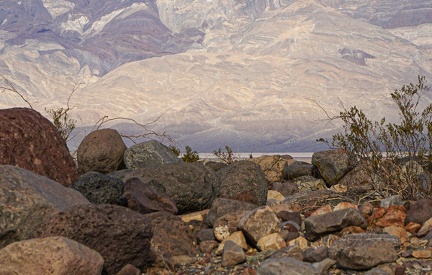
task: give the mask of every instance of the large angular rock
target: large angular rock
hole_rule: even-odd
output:
[[[81,193],[91,202],[97,204],[115,204],[122,205],[121,196],[123,194],[124,184],[122,180],[103,174],[96,172],[88,172],[80,177],[77,181],[72,184],[71,188],[75,189]]]
[[[218,185],[218,179],[212,170],[209,169],[200,163],[186,163],[183,162],[179,163],[166,164],[132,170],[119,171],[110,175],[121,178],[125,182],[132,178],[137,178],[145,185],[151,186],[155,190],[160,193],[164,194],[173,199],[177,207],[180,215],[209,208],[215,197],[214,187]]]
[[[157,166],[162,164],[177,163],[181,162],[181,160],[166,146],[159,142],[155,140],[151,140],[149,141],[143,142],[130,147],[124,153],[124,158],[125,164],[128,169],[134,169],[146,167]]]
[[[337,261],[337,265],[343,268],[358,270],[365,270],[370,269],[380,264],[394,262],[397,258],[397,251],[401,245],[399,239],[395,236],[384,234],[350,234],[343,236],[334,242],[329,248],[329,257]]]
[[[290,257],[284,257],[282,258],[271,258],[264,261],[260,264],[257,270],[257,275],[281,274],[300,275],[314,275],[319,274],[312,264],[304,262],[294,258]]]
[[[267,200],[267,194],[268,186],[266,177],[264,173],[258,165],[250,161],[237,161],[216,172],[220,179],[220,184],[219,188],[220,198],[225,198],[238,200],[253,203],[260,206],[266,204]]]
[[[122,198],[126,203],[127,207],[131,209],[140,213],[145,214],[161,211],[165,211],[169,212],[173,214],[178,214],[178,209],[174,201],[169,197],[163,194],[158,192],[150,186],[142,183],[138,178],[132,178],[126,181]]]
[[[264,172],[268,181],[273,182],[279,182],[284,180],[287,176],[288,161],[284,158],[279,155],[276,155],[268,156],[265,155],[260,157],[249,159],[259,165],[260,167]]]
[[[206,224],[213,228],[215,222],[220,218],[225,215],[235,212],[242,211],[251,211],[257,208],[258,206],[254,204],[246,202],[235,200],[226,199],[220,198],[216,198],[213,202],[209,211],[205,219]]]
[[[358,226],[366,230],[367,224],[366,220],[359,211],[352,208],[346,208],[344,209],[335,211],[328,213],[308,217],[304,220],[306,233],[305,235],[308,240],[313,241],[317,240],[320,237],[329,233],[339,231],[346,227],[353,226]]]
[[[52,123],[35,110],[24,108],[0,109],[0,164],[11,165],[18,166],[49,178],[66,186],[70,185],[77,179],[78,175],[76,167],[66,145],[66,141],[62,138],[59,132]]]
[[[352,157],[345,151],[341,149],[335,150],[329,150],[325,151],[315,152],[312,157],[312,163],[317,169],[324,180],[329,187],[338,183],[346,173],[348,173],[353,167]]]
[[[62,236],[72,239],[89,247],[99,252],[105,260],[104,270],[110,274],[114,274],[120,270],[125,264],[131,264],[142,270],[153,264],[154,260],[150,252],[150,242],[153,235],[150,220],[143,215],[127,208],[115,205],[104,204],[96,205],[89,204],[71,207],[61,212],[55,214],[46,219],[34,232],[34,237]]]
[[[280,231],[279,220],[274,212],[267,206],[263,206],[250,212],[242,217],[238,224],[238,229],[242,231],[251,244],[255,246],[260,239],[265,236],[270,234],[275,233]]]
[[[149,220],[153,230],[153,235],[151,243],[152,258],[155,258],[155,265],[159,267],[166,267],[165,264],[174,265],[174,256],[183,256],[183,255],[191,257],[195,256],[199,252],[194,244],[196,239],[188,225],[184,222],[179,217],[167,212],[157,212],[145,215],[145,216]]]
[[[94,250],[87,247],[73,240],[63,237],[47,237],[49,238],[33,239],[13,243],[0,250],[0,274],[24,274],[28,275],[51,274],[77,275],[86,274],[101,274],[104,262],[104,260],[100,254]]]
[[[34,231],[45,218],[52,214],[66,209],[71,206],[81,204],[89,204],[90,202],[81,194],[77,191],[66,187],[50,179],[19,167],[7,165],[0,165],[0,248],[1,248],[13,242],[27,239],[30,234]]]
[[[106,174],[117,170],[124,165],[123,158],[124,153],[127,148],[120,135],[115,129],[100,129],[92,132],[85,137],[80,144],[77,150],[77,158],[79,173],[82,174],[92,171]]]

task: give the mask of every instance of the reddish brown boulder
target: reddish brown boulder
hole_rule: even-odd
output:
[[[24,108],[0,109],[0,164],[13,165],[29,170],[41,175],[45,176],[66,186],[70,186],[77,178],[77,170],[74,162],[69,152],[65,141],[52,123],[35,110]]]
[[[74,240],[88,247],[97,251],[105,259],[104,270],[109,274],[114,274],[118,272],[127,264],[131,264],[142,270],[152,265],[154,259],[151,257],[150,246],[151,239],[153,235],[150,221],[143,215],[127,208],[115,205],[104,204],[96,205],[89,204],[70,207],[62,212],[56,213],[45,220],[34,233],[34,237],[63,236]]]
[[[83,139],[77,150],[77,154],[78,168],[81,175],[89,171],[93,171],[106,174],[116,171],[124,164],[123,157],[124,153],[127,148],[120,135],[115,129],[101,129],[92,132]]]
[[[430,218],[432,217],[432,200],[430,199],[422,199],[420,200],[412,203],[409,208],[406,215],[405,224],[412,222],[420,224],[422,224]]]
[[[177,214],[178,210],[175,203],[173,199],[157,191],[149,185],[144,184],[140,179],[136,178],[132,178],[127,180],[124,187],[124,191],[121,197],[127,201],[127,207],[131,209],[140,213],[145,214],[161,211],[165,211],[169,212],[173,214]]]
[[[189,226],[178,217],[170,213],[161,211],[162,212],[155,212],[150,214],[146,214],[145,217],[149,219],[153,229],[153,237],[151,241],[151,250],[157,267],[166,267],[166,263],[170,266],[175,265],[175,256],[186,256],[193,257],[198,253],[198,249],[193,243],[196,242],[196,238]]]

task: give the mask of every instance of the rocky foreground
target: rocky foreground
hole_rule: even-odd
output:
[[[432,274],[432,200],[404,201],[397,196],[380,199],[373,198],[368,175],[352,165],[348,155],[340,150],[319,151],[313,155],[312,164],[295,160],[288,156],[266,156],[229,163],[206,161],[195,163],[184,163],[165,146],[157,141],[148,141],[126,148],[119,134],[113,129],[98,130],[89,134],[78,148],[76,165],[52,124],[35,111],[27,109],[0,110],[0,260],[0,274],[269,274]]]

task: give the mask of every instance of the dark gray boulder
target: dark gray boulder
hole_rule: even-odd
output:
[[[72,206],[82,204],[91,204],[86,198],[76,190],[66,187],[48,178],[16,166],[4,165],[0,165],[0,249],[13,242],[28,239],[32,232],[37,228],[44,219],[53,214],[66,209]]]
[[[143,142],[130,147],[124,153],[124,160],[125,164],[128,169],[134,169],[148,167],[157,166],[162,164],[177,163],[182,161],[166,146],[159,142],[155,140],[151,140],[149,141]]]
[[[317,169],[319,173],[329,187],[338,183],[346,173],[348,173],[353,167],[353,160],[351,155],[347,152],[341,149],[337,149],[335,150],[331,150],[316,152],[312,155],[312,163]]]
[[[394,262],[397,258],[397,251],[400,247],[400,240],[395,236],[384,234],[371,234],[354,234],[344,235],[333,243],[329,248],[329,258],[336,260],[338,266],[344,268],[356,270],[365,270],[370,269],[380,264]]]
[[[253,162],[249,161],[237,161],[230,164],[226,167],[218,171],[217,174],[220,179],[219,193],[221,194],[218,196],[222,198],[233,199],[252,203],[259,206],[267,204],[268,183],[265,174],[259,166]]]
[[[103,174],[96,172],[88,172],[80,177],[77,181],[72,184],[71,188],[75,189],[84,195],[91,203],[98,204],[115,204],[122,205],[125,203],[121,201],[121,196],[123,192],[124,184],[122,180]]]
[[[305,228],[306,233],[305,234],[306,238],[311,241],[314,241],[318,239],[322,236],[334,232],[339,231],[346,227],[353,226],[358,226],[366,230],[367,225],[367,221],[359,211],[355,209],[351,208],[345,208],[345,209],[333,211],[333,212],[317,215],[308,217],[304,220]]]
[[[132,170],[119,171],[110,175],[120,178],[125,182],[132,178],[138,178],[143,184],[151,187],[156,191],[169,197],[174,201],[178,209],[180,215],[181,214],[202,210],[209,208],[215,197],[215,186],[218,186],[218,179],[213,171],[200,163],[187,163],[182,162],[178,163],[166,164],[156,166],[148,167]]]
[[[205,219],[205,222],[208,226],[213,227],[215,222],[220,218],[225,215],[230,214],[234,212],[247,211],[251,211],[258,207],[256,204],[235,200],[219,198],[216,198],[213,202],[209,211]]]

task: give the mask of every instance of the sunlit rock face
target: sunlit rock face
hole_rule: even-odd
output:
[[[211,152],[228,145],[238,152],[281,151],[315,151],[322,146],[314,141],[321,137],[328,137],[340,128],[340,122],[328,118],[337,116],[343,108],[356,105],[363,109],[373,118],[379,119],[384,116],[394,119],[398,116],[388,94],[405,83],[416,82],[419,74],[432,80],[432,17],[427,15],[432,8],[430,1],[362,1],[361,5],[355,1],[313,0],[292,1],[288,0],[249,1],[237,0],[126,0],[122,1],[106,0],[38,0],[30,1],[6,0],[0,2],[0,75],[5,76],[40,113],[46,114],[44,109],[64,107],[68,102],[78,126],[75,139],[69,142],[70,149],[76,148],[80,141],[103,116],[131,118],[142,124],[157,120],[152,130],[166,133],[173,137],[180,148],[189,145],[195,150]],[[0,108],[27,105],[15,92],[2,92],[0,96]],[[138,135],[143,129],[127,120],[114,120],[119,131]]]

